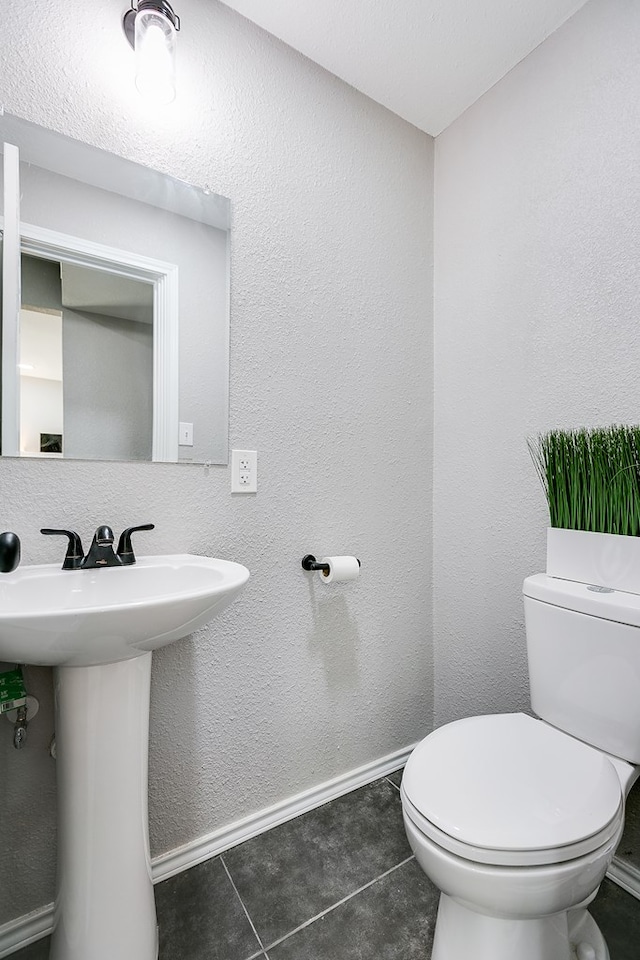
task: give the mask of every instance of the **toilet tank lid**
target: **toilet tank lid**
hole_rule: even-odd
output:
[[[546,574],[539,574],[525,578],[523,585],[524,596],[573,611],[633,626],[640,626],[640,595],[553,577]]]

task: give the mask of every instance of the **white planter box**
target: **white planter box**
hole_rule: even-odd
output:
[[[623,536],[550,527],[547,532],[547,574],[554,577],[608,587],[640,595],[640,537]]]

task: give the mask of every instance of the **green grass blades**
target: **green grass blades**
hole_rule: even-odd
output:
[[[565,430],[554,430],[528,441],[529,449],[547,499],[551,526],[572,529],[635,536],[640,536],[640,426],[615,425],[607,428]]]

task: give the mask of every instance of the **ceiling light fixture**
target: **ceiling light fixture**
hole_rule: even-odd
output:
[[[136,87],[142,95],[158,103],[166,104],[174,100],[176,95],[175,72],[176,35],[180,28],[180,20],[167,0],[132,0],[132,8],[125,13],[123,20],[123,28],[129,42],[134,49],[136,58]]]

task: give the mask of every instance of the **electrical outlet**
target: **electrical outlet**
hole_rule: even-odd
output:
[[[231,491],[237,493],[257,493],[257,451],[239,450],[231,450]]]

